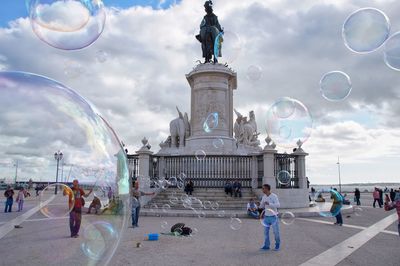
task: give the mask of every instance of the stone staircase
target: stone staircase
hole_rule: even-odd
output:
[[[231,197],[230,195],[226,195],[223,189],[207,188],[196,188],[191,196],[201,201],[192,200],[186,201],[192,207],[197,211],[194,211],[189,208],[185,208],[182,199],[184,200],[186,194],[181,190],[174,188],[170,188],[161,192],[145,205],[141,211],[141,215],[148,216],[166,216],[189,217],[197,217],[201,211],[207,217],[217,217],[221,218],[225,217],[229,217],[233,215],[237,217],[247,217],[246,206],[250,199],[251,198],[257,198],[251,189],[242,189],[242,197],[240,198]]]

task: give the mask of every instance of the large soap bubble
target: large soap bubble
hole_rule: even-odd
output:
[[[267,127],[267,131],[269,135],[278,146],[286,148],[292,148],[297,147],[297,143],[299,139],[303,143],[307,141],[311,134],[313,123],[312,118],[306,106],[298,100],[287,97],[279,99],[272,105],[267,114],[267,119],[266,123]]]
[[[33,31],[43,41],[56,48],[67,50],[74,50],[83,48],[93,43],[101,34],[104,28],[106,14],[101,0],[27,0],[27,6]]]
[[[368,53],[376,50],[383,45],[389,36],[390,32],[390,23],[388,17],[380,10],[373,8],[362,8],[352,13],[344,22],[342,30],[342,34],[346,47],[355,53]]]
[[[320,92],[324,98],[330,101],[338,101],[343,100],[348,97],[350,93],[352,88],[352,84],[350,78],[346,73],[339,71],[332,71],[327,73],[321,78],[320,83]]]
[[[242,44],[240,39],[238,35],[236,33],[229,31],[224,31],[226,32],[222,32],[216,37],[214,45],[214,56],[216,57],[220,57],[222,58],[217,60],[221,63],[229,63],[227,64],[234,62],[238,57],[240,53],[242,48]]]
[[[0,171],[4,176],[13,177],[15,173],[14,163],[18,162],[18,182],[28,181],[58,183],[58,185],[50,185],[42,191],[41,197],[32,198],[31,204],[27,205],[25,215],[29,213],[41,222],[30,222],[28,218],[22,225],[28,231],[12,230],[12,241],[6,243],[10,249],[21,250],[29,250],[34,246],[36,255],[32,263],[36,265],[103,265],[108,263],[115,251],[126,224],[128,211],[129,183],[126,155],[114,131],[92,105],[74,91],[57,82],[41,76],[20,72],[0,72]],[[68,215],[71,210],[70,206],[77,208],[83,204],[79,238],[71,238]],[[92,193],[83,201],[69,188],[74,178],[87,195],[92,188]],[[95,196],[99,199],[101,206],[97,214],[86,214]],[[20,252],[19,257],[22,261],[32,261],[32,252]],[[11,261],[15,259],[13,254],[4,253],[2,260]],[[26,232],[30,232],[30,237],[26,238]]]
[[[397,32],[390,37],[385,44],[384,49],[384,60],[386,64],[386,65],[395,70],[400,71],[400,32]]]

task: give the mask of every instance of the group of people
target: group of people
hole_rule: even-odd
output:
[[[224,189],[226,195],[231,195],[231,197],[242,197],[242,186],[238,179],[233,182],[233,185],[229,180],[225,182]]]
[[[4,193],[4,197],[6,198],[5,207],[4,213],[11,212],[12,212],[12,206],[14,202],[14,195],[15,193],[12,187],[10,186],[8,186]],[[18,207],[17,211],[19,212],[23,210],[23,209],[25,198],[30,196],[30,195],[29,191],[25,190],[25,188],[21,186],[17,194],[16,201],[18,205]]]

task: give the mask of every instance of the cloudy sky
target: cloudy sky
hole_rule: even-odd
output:
[[[262,140],[266,137],[265,122],[268,108],[279,98],[287,96],[300,100],[307,107],[313,118],[314,125],[311,136],[302,148],[310,154],[307,158],[307,173],[312,183],[329,184],[337,182],[338,174],[336,161],[340,155],[342,183],[366,182],[400,182],[400,175],[395,167],[400,157],[400,86],[400,73],[387,67],[382,58],[382,48],[373,53],[361,55],[352,52],[345,47],[341,34],[342,25],[349,14],[362,7],[374,7],[384,11],[391,20],[391,34],[400,30],[400,18],[396,13],[400,8],[400,2],[392,0],[379,1],[353,0],[265,0],[261,1],[215,0],[214,9],[224,30],[235,33],[240,38],[241,48],[237,58],[230,65],[238,74],[238,89],[234,95],[234,105],[242,114],[254,109]],[[190,88],[185,77],[201,58],[200,45],[194,37],[204,13],[203,0],[164,1],[141,1],[114,0],[104,1],[107,8],[107,17],[104,32],[93,45],[79,51],[68,51],[56,49],[41,41],[33,32],[26,13],[24,1],[2,0],[0,4],[0,69],[26,71],[50,77],[72,88],[96,105],[132,152],[140,148],[140,140],[146,135],[155,151],[168,134],[169,121],[177,116],[175,105],[183,111],[190,111]],[[319,82],[324,73],[334,70],[344,71],[350,76],[353,86],[351,93],[344,101],[332,102],[325,100],[319,92]],[[246,74],[250,66],[259,66],[262,70],[262,77],[257,81],[247,79]],[[104,63],[99,62],[97,54],[101,50],[108,54]]]

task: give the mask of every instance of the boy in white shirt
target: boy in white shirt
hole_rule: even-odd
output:
[[[280,240],[279,227],[278,212],[277,208],[281,207],[280,206],[279,200],[276,194],[270,192],[271,188],[269,184],[264,184],[262,189],[265,195],[263,196],[260,204],[260,208],[264,209],[263,225],[265,226],[265,239],[264,246],[260,249],[265,250],[270,250],[269,230],[271,226],[273,230],[275,238],[275,251],[278,251],[280,247]],[[265,211],[267,207],[268,211]]]

